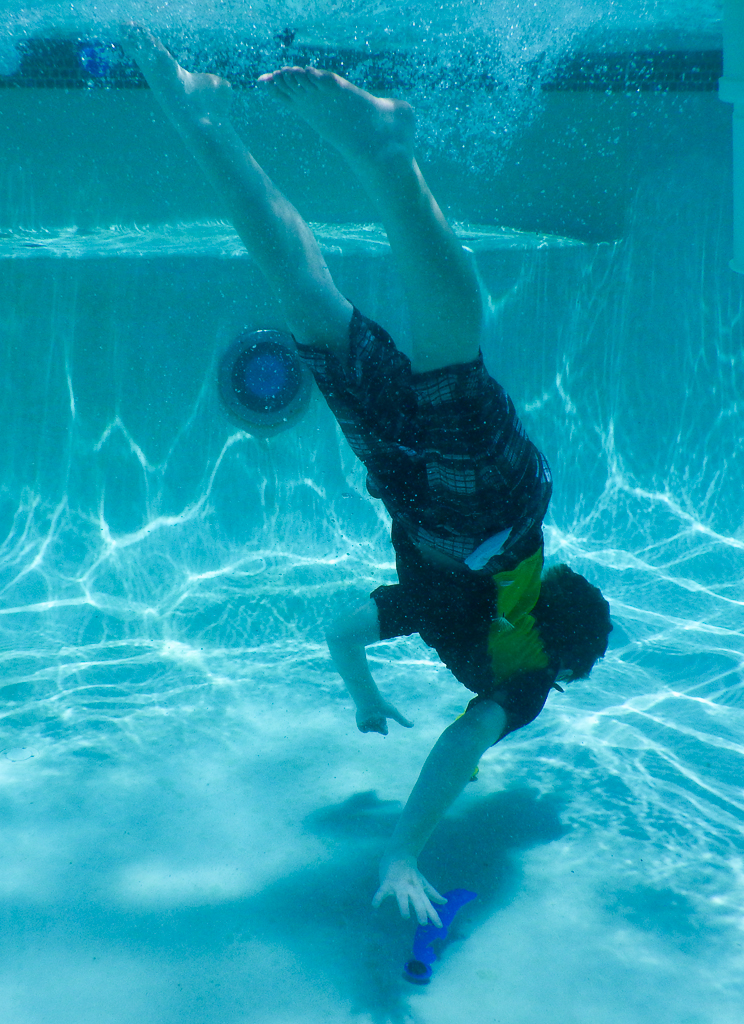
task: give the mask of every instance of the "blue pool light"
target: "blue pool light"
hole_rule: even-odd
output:
[[[404,966],[403,977],[412,983],[421,985],[428,984],[432,975],[432,965],[438,957],[431,946],[435,940],[444,940],[447,936],[449,927],[460,908],[477,897],[477,894],[464,889],[456,889],[443,894],[448,903],[436,909],[442,923],[441,929],[431,923],[419,926],[414,937],[413,956]]]
[[[0,76],[8,77],[14,74],[20,69],[22,62],[22,56],[15,43],[12,38],[0,38]]]
[[[221,360],[219,371],[219,389],[222,400],[229,411],[246,429],[260,433],[274,433],[289,426],[303,415],[310,396],[311,378],[308,370],[298,356],[294,341],[290,335],[274,330],[245,331],[230,346]]]
[[[115,64],[119,62],[119,55],[115,43],[106,43],[96,39],[81,41],[78,45],[77,54],[80,64],[91,77],[98,79],[108,78]]]

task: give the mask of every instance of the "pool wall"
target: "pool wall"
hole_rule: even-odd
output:
[[[233,236],[216,250],[203,240],[220,208],[145,90],[0,89],[11,146],[4,148],[3,222],[13,227],[0,241],[1,358],[0,423],[6,454],[1,507],[7,629],[25,631],[36,615],[79,637],[98,636],[104,611],[110,630],[168,632],[235,642],[231,602],[252,589],[257,595],[248,628],[258,642],[295,622],[320,639],[322,621],[347,591],[362,595],[393,572],[385,518],[364,489],[364,477],[318,395],[302,423],[271,440],[251,437],[229,420],[216,395],[216,363],[232,339],[245,328],[284,326],[267,288]],[[643,603],[658,587],[684,622],[733,613],[727,592],[737,578],[744,503],[741,442],[743,280],[728,269],[731,247],[730,111],[711,91],[612,93],[578,90],[548,93],[543,114],[509,150],[512,166],[491,180],[483,167],[472,172],[472,193],[459,187],[467,171],[444,156],[431,162],[431,173],[448,211],[484,227],[463,237],[473,249],[493,309],[483,351],[554,468],[555,494],[547,522],[550,556],[568,558],[619,595],[626,566],[636,573],[632,605],[639,650],[659,639]],[[400,286],[385,246],[348,221],[371,213],[352,189],[346,200],[333,162],[314,163],[309,142],[293,164],[282,158],[287,121],[272,122],[259,106],[259,154],[306,215],[318,221],[332,271],[347,296],[406,345],[407,330]],[[510,227],[555,230],[582,223],[592,240],[521,236],[495,227],[516,206],[523,212]],[[271,613],[259,577],[287,598],[285,617]],[[726,640],[722,676],[739,669],[735,638]],[[549,139],[564,135],[564,146],[539,145],[541,122]],[[554,189],[566,199],[546,216]],[[572,152],[595,177],[577,174]],[[252,106],[256,93],[246,90],[237,101]],[[209,581],[232,580],[225,592]]]
[[[48,256],[39,235],[2,262],[3,362],[0,422],[7,447],[2,527],[17,536],[30,502],[36,502],[34,517],[52,516],[61,505],[86,521],[96,551],[102,536],[152,542],[155,534],[191,537],[181,555],[192,571],[213,571],[229,547],[304,552],[335,560],[360,541],[386,551],[384,522],[365,494],[362,475],[319,397],[300,425],[270,440],[251,438],[231,423],[218,402],[216,362],[233,337],[246,328],[283,326],[261,277],[237,246],[233,256],[134,255],[136,236],[111,257]],[[730,180],[723,132],[711,143],[711,122],[703,109],[681,129],[688,153],[652,167],[634,191],[625,239],[615,243],[533,243],[485,238],[477,254],[481,277],[495,301],[485,358],[516,400],[529,431],[547,453],[557,482],[549,522],[570,542],[596,551],[609,547],[636,552],[698,527],[740,537],[744,500],[738,428],[741,390],[742,281],[727,268],[730,239]],[[332,271],[351,300],[406,344],[406,323],[395,269],[381,247],[365,254],[341,238],[327,250]]]
[[[235,80],[233,116],[260,161],[310,221],[343,223],[375,220],[375,212],[357,184],[340,167],[332,151],[260,89],[253,87],[257,74],[277,61],[313,62],[357,73],[358,80],[375,90],[408,96],[421,107],[421,155],[429,179],[452,219],[570,236],[592,242],[623,237],[632,200],[642,179],[655,168],[697,149],[729,162],[731,110],[717,103],[717,84],[722,65],[720,42],[707,41],[706,48],[632,51],[572,54],[541,77],[516,66],[511,84],[503,67],[470,81],[466,90],[438,82],[417,87],[389,59],[325,51],[255,57],[248,71],[242,64],[215,67]],[[25,54],[22,72],[0,80],[0,231],[78,226],[82,231],[115,224],[197,221],[223,216],[223,209],[147,91],[129,77],[91,78],[80,65],[80,40],[41,41]]]

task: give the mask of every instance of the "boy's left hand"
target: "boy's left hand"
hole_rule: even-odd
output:
[[[371,903],[377,909],[385,898],[392,895],[396,898],[401,915],[408,920],[410,916],[411,906],[418,922],[422,927],[430,922],[439,928],[443,926],[433,904],[446,904],[447,900],[425,879],[418,869],[415,856],[383,857],[380,869],[381,884]]]

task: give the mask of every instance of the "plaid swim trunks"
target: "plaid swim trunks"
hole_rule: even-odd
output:
[[[371,595],[377,606],[382,639],[418,633],[462,683],[477,695],[469,706],[482,699],[498,702],[508,715],[505,734],[526,725],[540,713],[555,679],[555,671],[529,664],[502,680],[494,670],[489,639],[498,604],[496,573],[512,570],[542,549],[542,521],[550,499],[552,485],[547,461],[527,437],[505,390],[487,373],[482,359],[414,375],[409,358],[400,352],[384,329],[353,310],[348,359],[307,346],[297,345],[353,451],[368,468],[368,490],[383,501],[393,520],[391,537],[395,550],[399,584],[377,588]],[[463,563],[462,568],[446,569],[423,557],[416,544],[423,543]],[[485,549],[487,555],[473,572],[472,556]]]
[[[414,375],[409,358],[399,351],[384,329],[355,310],[350,325],[350,347],[347,361],[325,351],[298,344],[299,353],[308,366],[353,451],[368,468],[368,487],[413,542],[428,546],[487,574],[512,566],[541,543],[541,526],[553,487],[547,461],[526,435],[507,393],[487,372],[480,354],[476,360]]]

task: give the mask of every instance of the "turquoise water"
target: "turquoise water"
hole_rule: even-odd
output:
[[[559,1021],[735,1021],[741,997],[742,819],[741,471],[737,468],[741,366],[741,281],[726,271],[717,219],[698,203],[699,249],[683,249],[686,174],[677,179],[677,215],[660,238],[657,188],[640,193],[626,242],[599,246],[461,227],[492,293],[512,292],[495,305],[489,360],[510,386],[556,469],[557,487],[547,530],[548,550],[585,572],[609,595],[616,624],[611,650],[591,679],[554,698],[540,719],[484,757],[481,775],[431,841],[421,863],[440,886],[469,886],[481,894],[437,971],[436,989],[412,992],[398,976],[413,931],[389,908],[371,913],[377,857],[430,745],[468,696],[417,639],[382,644],[371,655],[381,685],[417,723],[386,738],[360,735],[322,643],[322,619],[394,575],[385,519],[364,493],[363,474],[318,399],[299,429],[259,442],[231,426],[219,407],[214,380],[215,358],[244,322],[271,320],[248,261],[223,225],[79,236],[28,234],[3,242],[3,279],[18,317],[5,345],[3,431],[7,446],[2,567],[4,998],[12,1020],[449,1020],[465,1004],[474,1020]],[[396,294],[392,267],[374,228],[319,228],[318,233],[347,292],[377,316]],[[636,259],[645,273],[628,278]]]
[[[220,223],[10,232],[0,240],[0,422],[5,454],[0,505],[0,889],[2,893],[0,1004],[7,1024],[387,1022],[505,1024],[739,1024],[744,972],[744,681],[742,677],[744,279],[728,271],[731,237],[726,138],[704,146],[692,129],[687,153],[649,166],[634,191],[622,240],[600,245],[460,223],[493,301],[485,355],[551,462],[557,483],[546,530],[548,552],[589,576],[610,599],[615,626],[609,653],[590,678],[552,696],[541,718],[484,756],[480,774],[433,836],[420,864],[435,886],[477,890],[427,989],[413,989],[399,977],[415,929],[389,904],[371,911],[379,854],[435,736],[463,709],[469,695],[416,638],[382,644],[371,651],[377,680],[416,728],[363,737],[322,642],[322,621],[394,576],[386,518],[364,488],[364,476],[318,396],[300,426],[266,441],[247,436],[224,416],[214,383],[219,355],[245,326],[280,326],[277,312],[230,228]],[[405,312],[387,248],[374,225],[316,225],[334,275],[351,299],[406,343]]]

